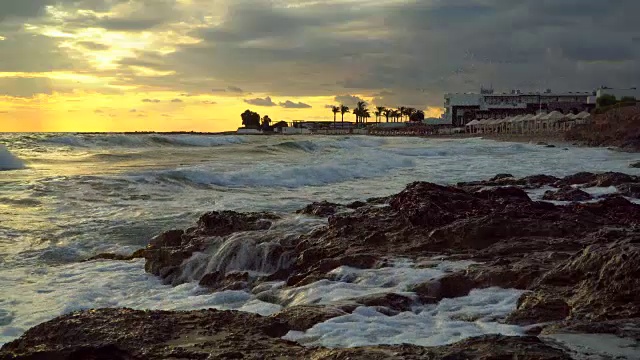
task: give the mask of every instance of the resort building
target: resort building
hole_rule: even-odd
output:
[[[478,93],[453,93],[445,94],[445,112],[443,117],[454,127],[464,126],[474,119],[502,119],[514,116],[555,111],[564,114],[577,114],[584,111],[589,111],[596,107],[596,92],[568,92],[562,93],[549,90],[542,92],[523,92],[519,90],[513,90],[509,93],[497,93],[492,89],[483,89]]]
[[[602,87],[596,91],[597,98],[598,98],[604,95],[609,95],[613,96],[618,100],[625,98],[633,98],[640,101],[640,92],[637,88],[623,89],[615,89],[606,87]]]

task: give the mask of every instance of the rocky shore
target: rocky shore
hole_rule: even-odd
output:
[[[209,291],[244,290],[260,300],[282,307],[280,311],[267,316],[231,311],[206,310],[183,312],[100,309],[68,314],[35,327],[0,350],[0,359],[350,359],[570,359],[578,354],[600,358],[640,358],[640,220],[640,205],[633,202],[640,197],[640,177],[619,173],[580,173],[562,178],[544,175],[515,178],[509,174],[500,174],[491,179],[448,186],[416,181],[396,195],[348,204],[316,202],[298,211],[298,217],[327,218],[324,226],[311,226],[302,233],[282,235],[283,214],[220,212],[205,213],[192,228],[167,231],[151,239],[147,247],[126,258],[103,253],[90,261],[123,261],[144,256],[146,271],[173,285],[196,280]],[[522,329],[520,336],[488,335],[476,336],[442,346],[386,345],[334,348],[311,346],[288,340],[325,322],[354,313],[364,306],[385,317],[393,317],[466,296],[480,289],[517,289],[522,293],[513,312],[490,321]],[[344,276],[344,268],[365,272],[393,269],[400,258],[413,269],[445,269],[442,275],[386,286],[386,290],[355,297],[344,297],[336,302],[315,301],[300,303],[299,298],[313,283],[356,283],[360,280]],[[632,344],[600,356],[557,339],[565,334],[609,336]],[[598,195],[594,188],[615,188],[617,192]],[[534,191],[542,191],[545,201],[531,199]],[[479,319],[461,317],[460,323],[474,322]]]

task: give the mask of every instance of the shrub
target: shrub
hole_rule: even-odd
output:
[[[597,106],[600,107],[605,107],[617,104],[618,102],[615,96],[606,94],[608,95],[603,95],[598,98],[597,99]]]

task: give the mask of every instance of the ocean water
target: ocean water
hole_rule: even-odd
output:
[[[172,288],[144,272],[144,261],[115,262],[111,261],[79,262],[101,252],[129,253],[144,246],[152,236],[167,229],[188,227],[206,210],[271,211],[285,216],[271,231],[288,238],[325,224],[325,220],[295,216],[290,213],[316,200],[346,202],[397,193],[409,182],[420,180],[444,183],[483,179],[505,171],[519,177],[542,173],[561,176],[581,171],[618,171],[640,175],[640,170],[627,167],[638,155],[589,148],[545,148],[529,144],[498,142],[479,139],[456,140],[407,138],[282,136],[263,137],[175,135],[0,134],[0,344],[16,338],[30,327],[64,313],[85,308],[121,306],[143,309],[194,309],[211,307],[242,310],[270,315],[289,305],[339,302],[352,297],[388,292],[405,293],[411,284],[437,278],[454,268],[469,265],[442,263],[434,268],[424,269],[398,259],[397,266],[384,270],[336,269],[333,280],[324,280],[293,291],[281,288],[281,283],[266,284],[259,295],[238,291],[211,293],[191,282]],[[352,314],[330,320],[302,333],[289,333],[287,337],[311,345],[342,346],[406,342],[437,345],[484,333],[518,334],[523,330],[494,321],[514,308],[520,292],[507,289],[488,289],[473,292],[467,297],[416,308],[410,312],[387,317],[370,308],[362,307]],[[235,247],[219,248],[215,253],[197,254],[191,259],[193,274],[217,268],[271,272],[274,266],[256,260],[268,241],[245,234],[234,240]],[[594,193],[608,193],[612,189],[590,189]]]

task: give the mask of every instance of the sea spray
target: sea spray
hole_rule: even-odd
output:
[[[12,154],[5,146],[0,144],[0,171],[15,170],[26,168],[24,162],[17,157]]]

